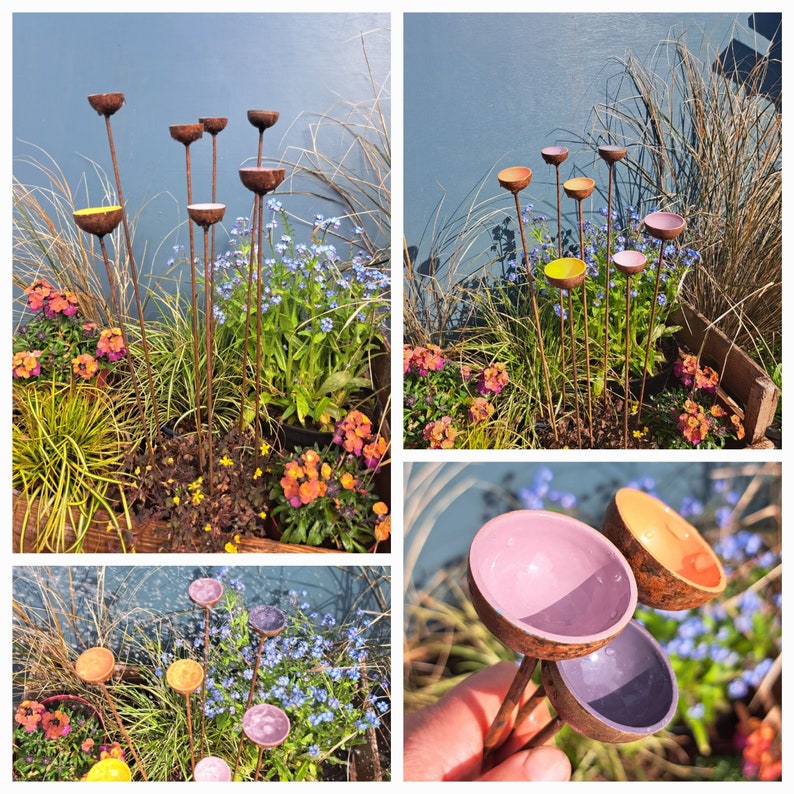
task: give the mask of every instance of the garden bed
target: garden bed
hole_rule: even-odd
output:
[[[744,425],[746,446],[757,449],[771,448],[775,444],[766,436],[774,420],[781,392],[762,368],[692,306],[681,304],[668,316],[668,325],[681,327],[675,336],[681,345],[698,355],[702,363],[715,368],[720,374],[720,382],[717,391],[718,399],[727,410],[731,410],[739,416]]]

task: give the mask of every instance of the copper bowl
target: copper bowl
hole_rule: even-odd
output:
[[[222,117],[200,117],[198,122],[202,124],[205,131],[211,135],[215,135],[222,131],[227,126],[228,118]]]
[[[123,105],[125,101],[125,95],[120,92],[114,92],[110,93],[103,93],[88,95],[88,100],[91,106],[99,115],[110,116],[119,110]]]
[[[580,734],[602,742],[617,743],[634,741],[657,732],[666,726],[674,716],[678,702],[678,689],[675,674],[663,649],[644,627],[632,619],[623,631],[598,651],[583,657],[556,662],[543,662],[541,673],[544,691],[561,719]]]
[[[694,526],[660,500],[642,491],[622,487],[614,495],[605,513],[602,530],[621,551],[629,562],[636,578],[639,602],[655,608],[673,610],[683,610],[699,607],[722,592],[726,585],[726,576],[719,558]]]
[[[676,238],[686,228],[686,223],[683,217],[677,214],[669,212],[656,212],[648,215],[644,218],[644,224],[649,234],[655,238],[661,240],[668,240]]]
[[[279,118],[279,112],[271,110],[248,110],[247,117],[250,123],[262,132],[275,124]]]
[[[224,216],[226,205],[215,203],[188,204],[187,210],[189,217],[199,226],[206,228],[221,221]]]
[[[586,276],[586,263],[582,259],[571,257],[564,257],[553,260],[546,265],[544,269],[544,274],[551,285],[557,288],[567,290],[573,290],[582,284]]]
[[[623,250],[613,254],[612,260],[616,268],[622,273],[627,276],[633,275],[639,273],[645,268],[647,261],[646,257],[642,252],[634,250]]]
[[[75,662],[75,672],[80,679],[88,683],[102,683],[110,678],[115,668],[115,658],[112,651],[105,647],[98,646],[87,649],[80,655]]]
[[[552,146],[550,147],[546,147],[541,150],[541,155],[544,161],[548,164],[557,166],[567,159],[569,151],[566,147],[558,146]]]
[[[500,171],[497,176],[500,186],[508,190],[514,194],[527,187],[531,180],[532,176],[532,172],[529,168],[517,166],[507,168]]]
[[[73,212],[73,218],[77,226],[84,232],[102,237],[111,232],[120,224],[123,218],[123,207],[117,206],[86,208]]]
[[[563,188],[567,196],[572,199],[581,200],[587,198],[593,193],[595,186],[595,180],[585,177],[577,177],[564,181]]]
[[[169,128],[170,134],[173,139],[187,146],[194,142],[203,136],[204,129],[204,125],[200,123],[192,123],[194,124],[171,125]]]
[[[253,192],[259,195],[263,195],[274,190],[283,182],[286,173],[284,169],[256,167],[244,167],[239,169],[239,176],[244,186]]]
[[[204,680],[204,671],[202,665],[191,659],[183,658],[175,661],[166,669],[166,679],[169,685],[177,692],[184,695],[188,695],[196,691],[202,684]]]
[[[626,157],[627,151],[625,147],[614,145],[604,145],[599,147],[598,148],[598,152],[602,159],[610,165]]]

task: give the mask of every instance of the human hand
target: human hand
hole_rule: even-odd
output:
[[[413,781],[424,780],[453,781],[473,780],[490,781],[564,781],[570,779],[571,767],[567,756],[559,749],[546,744],[530,750],[519,749],[551,719],[545,699],[492,755],[492,767],[482,771],[483,741],[516,674],[516,665],[503,662],[472,675],[449,691],[435,704],[406,715],[404,726],[404,779]],[[531,683],[519,702],[519,708],[535,690]]]

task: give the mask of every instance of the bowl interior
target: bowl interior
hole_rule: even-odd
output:
[[[197,604],[203,606],[211,606],[217,603],[220,599],[223,593],[223,584],[219,581],[213,578],[200,578],[190,583],[188,590],[188,596]]]
[[[676,679],[665,653],[653,637],[635,621],[631,621],[622,632],[600,649],[583,657],[557,662],[561,678],[582,708],[612,728],[632,732],[649,734],[661,729],[669,722],[676,710],[678,695]]]
[[[570,257],[566,257],[553,260],[545,266],[544,272],[548,278],[557,279],[574,279],[584,275],[586,268],[586,263],[581,259]]]
[[[673,235],[683,229],[685,225],[685,221],[683,217],[677,214],[668,212],[658,212],[652,213],[645,217],[644,224],[650,231],[668,235]]]
[[[554,641],[565,643],[595,640],[610,636],[630,619],[636,604],[636,583],[627,562],[607,538],[587,525],[567,516],[546,511],[518,510],[492,519],[478,533],[471,546],[469,561],[471,573],[480,592],[492,607],[519,630]]]
[[[564,188],[573,191],[581,191],[592,190],[596,184],[593,179],[585,177],[578,177],[576,178],[572,178],[564,182]]]
[[[565,147],[559,146],[552,146],[548,147],[544,147],[541,151],[541,154],[546,156],[553,157],[567,156],[569,150]]]
[[[271,747],[276,746],[284,741],[290,732],[290,722],[285,712],[277,707],[270,704],[259,704],[249,708],[244,714],[242,724],[243,729],[247,737],[255,744],[262,747]]]
[[[642,491],[627,488],[618,490],[615,496],[616,506],[625,525],[651,556],[679,577],[700,588],[721,590],[724,585],[724,571],[716,555],[694,526],[661,501]]]
[[[625,273],[632,273],[641,271],[645,266],[647,261],[646,257],[642,252],[634,250],[625,250],[615,253],[612,257],[614,263],[618,269]]]

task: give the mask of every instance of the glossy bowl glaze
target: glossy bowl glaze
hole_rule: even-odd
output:
[[[193,776],[194,782],[227,782],[231,781],[231,770],[228,764],[222,758],[215,756],[205,756],[196,763]]]
[[[247,738],[254,744],[259,747],[265,748],[278,746],[286,739],[290,731],[290,722],[285,712],[272,704],[258,704],[247,709],[243,716],[242,727]]]
[[[206,607],[211,607],[217,604],[223,595],[224,589],[222,582],[213,578],[207,577],[197,579],[192,581],[188,588],[188,594],[190,599],[199,606]]]
[[[632,741],[657,732],[666,726],[674,716],[678,701],[678,690],[675,675],[663,649],[644,627],[632,620],[623,631],[602,648],[583,657],[557,662],[543,662],[541,676],[545,692],[561,719],[579,733],[599,741],[615,743]]]
[[[166,679],[168,683],[173,689],[181,694],[186,695],[193,693],[201,686],[204,680],[204,671],[202,665],[191,659],[184,658],[177,660],[170,664],[166,671]]]
[[[592,178],[578,177],[567,180],[563,183],[563,188],[567,196],[574,199],[579,200],[587,198],[593,193],[595,186],[595,182]]]
[[[701,606],[724,590],[726,583],[726,576],[719,558],[694,526],[660,500],[642,491],[623,487],[615,493],[605,513],[602,530],[622,552],[633,569],[638,589],[638,599],[644,604],[659,609],[682,610]]]
[[[514,194],[527,187],[531,180],[532,176],[532,171],[528,167],[516,166],[503,169],[496,175],[500,186],[508,190]]]
[[[584,282],[586,275],[586,264],[582,259],[571,257],[564,257],[553,260],[546,265],[544,269],[544,274],[551,285],[559,289],[572,290],[579,286]]]
[[[673,239],[680,235],[686,227],[686,222],[682,216],[668,212],[657,212],[649,214],[645,217],[643,222],[649,234],[654,237],[661,240],[668,240]]]
[[[115,668],[115,658],[113,652],[108,648],[97,646],[88,649],[80,654],[75,663],[75,672],[79,678],[88,683],[102,683],[110,678]]]
[[[86,208],[75,211],[72,215],[76,225],[83,231],[100,237],[110,233],[120,224],[123,218],[123,210],[121,206],[116,206]]]
[[[647,258],[642,252],[634,250],[623,250],[613,254],[612,260],[616,268],[622,273],[627,276],[634,275],[642,271],[646,266],[647,262]]]
[[[500,515],[486,523],[477,533],[471,545],[468,558],[468,577],[471,598],[479,617],[492,633],[516,651],[541,659],[564,659],[586,654],[602,646],[623,629],[633,615],[637,598],[636,583],[627,562],[609,540],[596,530],[571,517],[543,510],[519,510]]]

